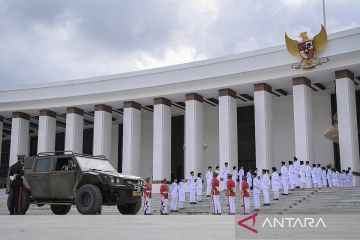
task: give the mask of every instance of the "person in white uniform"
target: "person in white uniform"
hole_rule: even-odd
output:
[[[353,173],[350,166],[349,168],[348,166],[349,175],[349,179],[350,183],[349,187],[354,187],[355,185],[354,184],[353,177]]]
[[[238,173],[239,185],[239,189],[241,192],[242,178],[245,174],[243,165],[242,167],[241,165]]]
[[[296,172],[292,161],[289,161],[289,174],[290,186],[290,190],[295,190],[296,184]]]
[[[249,169],[246,175],[248,186],[249,184],[249,190],[252,189],[252,178],[251,169]]]
[[[316,173],[316,179],[318,186],[319,189],[323,188],[322,179],[322,173],[321,164],[317,164]]]
[[[225,165],[223,169],[222,170],[221,176],[220,179],[221,183],[220,184],[221,188],[220,189],[221,191],[225,191],[227,189],[226,184],[227,180],[227,176],[229,172],[228,163],[226,162],[223,164]]]
[[[266,169],[264,169],[262,170],[261,183],[261,188],[263,192],[264,200],[264,206],[266,206],[270,205],[270,198],[269,194],[270,182],[269,175],[267,173]]]
[[[300,174],[301,166],[297,158],[295,156],[294,158],[294,162],[293,164],[295,172],[295,187],[299,188],[300,186],[301,181],[300,180]]]
[[[194,173],[192,170],[190,173],[189,179],[188,177],[187,182],[189,188],[190,196],[190,204],[196,204],[196,185]]]
[[[256,173],[256,177],[254,173],[253,178],[253,187],[254,209],[255,211],[259,211],[260,209],[260,201],[261,183],[261,179],[260,181],[261,176],[257,174]]]
[[[196,201],[202,201],[202,195],[203,185],[203,181],[201,175],[201,173],[198,173],[196,181]]]
[[[332,178],[332,173],[333,175],[331,168],[331,167],[329,164],[327,167],[327,171],[326,176],[328,185],[331,189],[333,187]]]
[[[213,177],[213,173],[212,168],[213,167],[209,166],[207,171],[206,174],[206,193],[207,197],[211,197],[211,182]]]
[[[322,167],[321,178],[323,187],[326,188],[327,186],[327,179],[326,168],[324,167]]]
[[[179,197],[178,192],[178,186],[177,179],[174,179],[172,184],[170,186],[170,188],[169,188],[172,200],[171,201],[170,211],[173,212],[178,212],[178,201]]]
[[[288,195],[289,179],[288,170],[286,166],[285,167],[285,162],[280,163],[282,164],[281,171],[281,177],[283,188],[283,195]]]
[[[318,187],[317,176],[317,171],[316,164],[313,164],[312,169],[312,170],[311,174],[314,188],[318,188],[319,186]]]
[[[306,168],[303,161],[300,161],[300,188],[303,189],[305,188],[306,182]]]
[[[278,175],[276,167],[272,167],[271,183],[274,196],[274,200],[279,200],[280,195],[279,192],[279,175]]]
[[[235,185],[235,190],[238,183],[238,176],[237,167],[235,166],[233,166],[232,175],[232,180],[234,181]]]
[[[309,161],[306,161],[306,172],[305,170],[306,183],[305,188],[312,188],[312,169],[309,163]]]
[[[185,193],[185,181],[183,178],[182,180],[179,184],[178,188],[179,200],[179,209],[184,209],[185,207],[185,200],[186,202]]]

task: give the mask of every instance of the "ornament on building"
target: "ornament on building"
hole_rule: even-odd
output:
[[[324,137],[336,143],[339,143],[338,125],[337,113],[335,113],[333,117],[333,122],[332,126],[329,127],[324,133]]]
[[[285,32],[285,40],[287,48],[290,54],[301,58],[301,62],[296,64],[292,64],[292,68],[298,69],[309,70],[316,68],[316,66],[321,65],[329,61],[329,58],[317,58],[317,53],[324,49],[327,44],[327,34],[325,29],[323,25],[321,25],[321,30],[313,39],[309,39],[307,32],[302,32],[299,36],[302,40],[299,42],[288,37],[288,36]]]

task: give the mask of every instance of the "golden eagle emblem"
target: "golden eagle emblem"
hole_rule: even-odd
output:
[[[288,51],[293,55],[297,57],[301,57],[301,62],[296,64],[292,65],[293,68],[298,69],[309,70],[313,69],[317,66],[325,63],[329,61],[329,58],[317,59],[316,53],[322,50],[326,47],[327,43],[327,34],[325,29],[323,25],[321,25],[321,31],[312,39],[308,39],[307,32],[303,32],[298,36],[302,39],[301,43],[288,37],[288,36],[285,32],[285,40]]]

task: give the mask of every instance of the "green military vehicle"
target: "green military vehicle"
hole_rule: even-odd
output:
[[[121,214],[136,214],[141,207],[143,182],[142,178],[134,176],[118,173],[116,170],[104,156],[94,156],[81,154],[77,154],[72,152],[53,152],[51,153],[41,153],[25,160],[24,167],[24,190],[22,196],[22,212],[26,212],[30,204],[35,204],[39,206],[49,204],[53,213],[59,215],[66,215],[70,210],[72,205],[76,205],[78,212],[82,214],[97,214],[101,212],[102,205],[116,205]],[[12,196],[11,192],[8,198],[8,206]]]

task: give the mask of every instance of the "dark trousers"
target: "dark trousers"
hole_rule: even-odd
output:
[[[11,193],[12,197],[12,199],[10,203],[10,214],[22,214],[22,198],[23,186],[20,186],[16,187],[12,187]]]

